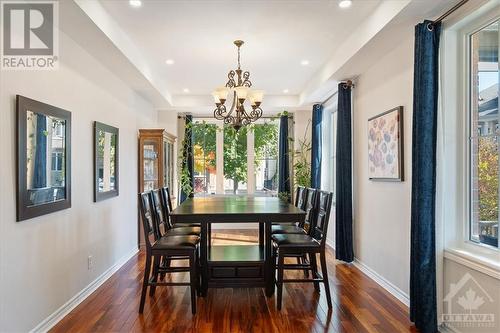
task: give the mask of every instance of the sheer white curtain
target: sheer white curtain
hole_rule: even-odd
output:
[[[337,93],[330,98],[323,105],[322,134],[322,149],[321,178],[321,189],[324,190],[334,192],[335,188],[335,157],[336,135],[336,129],[337,109],[338,105],[337,100]]]

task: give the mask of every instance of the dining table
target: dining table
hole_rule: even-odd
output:
[[[267,197],[232,195],[221,196],[215,195],[213,196],[188,198],[174,209],[170,215],[172,223],[199,223],[201,227],[200,244],[201,283],[200,288],[201,295],[207,295],[208,288],[241,287],[260,287],[265,288],[265,294],[269,297],[274,294],[275,284],[273,253],[271,237],[273,223],[286,223],[303,222],[305,218],[305,212],[288,202],[277,197]],[[259,244],[247,245],[211,245],[211,228],[214,223],[221,223],[239,225],[243,228],[250,223],[257,223],[259,231]]]

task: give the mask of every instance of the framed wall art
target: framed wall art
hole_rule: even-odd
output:
[[[369,119],[368,122],[368,172],[370,180],[391,181],[404,181],[403,137],[403,107],[399,106]]]

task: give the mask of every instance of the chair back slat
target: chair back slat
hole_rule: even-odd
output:
[[[314,218],[315,214],[315,201],[317,189],[307,188],[306,190],[304,208],[303,210],[306,212],[305,221],[302,223],[298,225],[303,228],[307,231],[309,231],[309,228]]]
[[[295,206],[300,209],[304,210],[305,206],[306,200],[305,201],[306,190],[304,187],[300,186],[297,187],[295,202]]]
[[[325,191],[318,191],[316,194],[315,207],[316,215],[312,224],[311,229],[310,236],[321,242],[322,245],[324,245],[326,241],[326,237],[330,218],[330,214],[333,198],[333,193]]]
[[[168,228],[172,228],[172,223],[170,217],[170,212],[172,211],[172,207],[171,205],[168,187],[164,187],[160,189],[160,198],[161,204],[163,211],[163,215]]]
[[[166,203],[167,201],[169,212],[173,211],[172,201],[171,197],[170,190],[168,187],[164,187],[163,189],[165,193]]]
[[[141,218],[143,226],[146,246],[149,250],[152,244],[151,243],[150,236],[152,235],[156,241],[158,237],[158,232],[156,226],[152,204],[152,200],[150,192],[139,193],[139,207],[140,205]]]
[[[156,227],[159,235],[160,236],[164,235],[170,228],[167,221],[166,216],[168,217],[168,212],[165,216],[166,208],[162,204],[161,193],[162,192],[158,189],[151,191],[152,205],[153,212],[156,223]]]

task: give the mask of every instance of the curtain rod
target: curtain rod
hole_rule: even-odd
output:
[[[429,23],[427,27],[429,31],[432,31],[434,26],[435,25],[442,22],[442,21],[461,7],[466,3],[469,1],[467,0],[461,0],[461,1],[447,11],[436,19],[430,23]]]
[[[344,83],[345,85],[345,86],[353,88],[355,87],[355,85],[352,80],[348,79],[350,80],[345,80],[338,82],[340,83]],[[338,90],[333,93],[333,94],[326,98],[323,102],[317,103],[314,104],[320,104],[322,105],[326,103],[331,99],[338,94]]]

